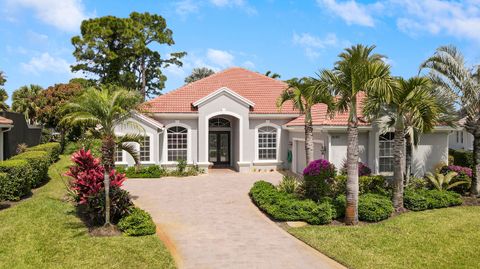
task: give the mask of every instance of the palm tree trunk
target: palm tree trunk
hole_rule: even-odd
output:
[[[356,114],[355,107],[352,109],[350,109],[350,117],[347,130],[348,143],[347,148],[347,177],[346,196],[347,200],[345,216],[345,225],[356,225],[358,222],[358,195],[359,190],[358,171],[358,158],[359,154],[358,143],[358,120]]]
[[[314,160],[313,153],[314,155],[313,134],[313,130],[311,113],[311,109],[309,108],[308,108],[305,114],[305,141],[306,161],[307,165]]]
[[[114,136],[108,135],[103,138],[102,143],[102,162],[104,166],[105,171],[104,178],[105,202],[105,226],[111,225],[110,224],[110,180],[109,175],[111,170],[114,169],[114,161],[115,141]]]
[[[480,177],[480,135],[477,134],[479,130],[475,132],[474,136],[473,145],[473,166],[474,166],[472,170],[472,179],[470,192],[471,196],[478,196],[480,192],[479,175]],[[478,130],[480,127],[477,127]]]
[[[406,156],[405,163],[406,161],[405,168],[405,185],[408,185],[410,180],[411,171],[412,157],[413,146],[411,140],[411,138],[409,134],[407,134],[406,137]]]
[[[403,197],[403,192],[404,188],[403,179],[403,163],[405,144],[404,133],[404,129],[403,122],[397,118],[397,123],[395,127],[394,142],[394,186],[393,201],[394,207],[396,212],[404,212]]]

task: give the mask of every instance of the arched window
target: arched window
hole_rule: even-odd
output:
[[[229,120],[222,118],[213,118],[209,120],[209,127],[231,127],[230,122]]]
[[[167,149],[168,161],[176,161],[183,160],[187,161],[188,135],[188,131],[186,128],[179,126],[175,126],[167,129]]]
[[[269,126],[265,126],[258,129],[258,160],[277,160],[277,132],[278,132],[277,128]]]

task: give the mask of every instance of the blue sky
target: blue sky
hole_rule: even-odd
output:
[[[321,68],[330,68],[343,48],[357,43],[376,44],[377,52],[387,55],[394,75],[409,77],[417,73],[419,63],[434,52],[439,45],[454,44],[465,54],[467,63],[471,65],[480,63],[480,0],[452,1],[427,0],[423,1],[405,0],[372,1],[314,0],[292,1],[266,0],[184,0],[180,1],[114,0],[0,0],[0,69],[6,73],[8,80],[5,87],[9,93],[25,84],[38,84],[44,87],[69,80],[82,74],[71,74],[69,66],[74,62],[71,37],[78,34],[81,21],[86,18],[110,15],[125,17],[132,11],[156,13],[166,18],[168,26],[173,31],[176,44],[171,47],[160,47],[160,52],[166,56],[169,52],[184,51],[188,53],[182,68],[169,68],[164,71],[168,78],[164,92],[174,89],[182,85],[184,77],[195,67],[206,66],[218,71],[231,66],[240,66],[263,73],[268,70],[281,74],[282,79],[301,76],[311,76]]]

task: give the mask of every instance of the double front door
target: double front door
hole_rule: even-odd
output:
[[[209,162],[210,162],[217,166],[220,165],[230,165],[230,132],[226,131],[209,131]]]

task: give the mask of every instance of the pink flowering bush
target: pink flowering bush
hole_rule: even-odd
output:
[[[468,167],[459,166],[453,165],[448,165],[450,166],[445,166],[441,168],[440,173],[444,174],[444,175],[451,171],[457,172],[457,176],[453,177],[453,182],[462,181],[467,181],[468,183],[469,184],[464,184],[457,186],[451,189],[454,191],[461,194],[464,194],[469,191],[471,185],[472,175],[472,169]]]
[[[104,168],[101,164],[99,158],[94,158],[89,149],[87,152],[83,149],[80,150],[72,154],[71,160],[75,163],[65,174],[72,179],[70,183],[71,189],[75,194],[76,201],[80,204],[85,204],[88,202],[88,198],[94,196],[104,188]],[[121,187],[126,178],[124,174],[117,173],[114,169],[110,172],[111,188]]]
[[[320,159],[310,162],[303,172],[304,178],[304,182],[305,196],[315,201],[319,201],[323,197],[332,196],[332,188],[334,180],[336,173],[335,166],[328,161],[323,159]]]
[[[368,166],[368,165],[362,162],[358,162],[358,175],[361,176],[370,176],[372,173],[371,169]],[[347,173],[347,162],[344,162],[344,164],[341,170],[341,174],[346,175]]]

